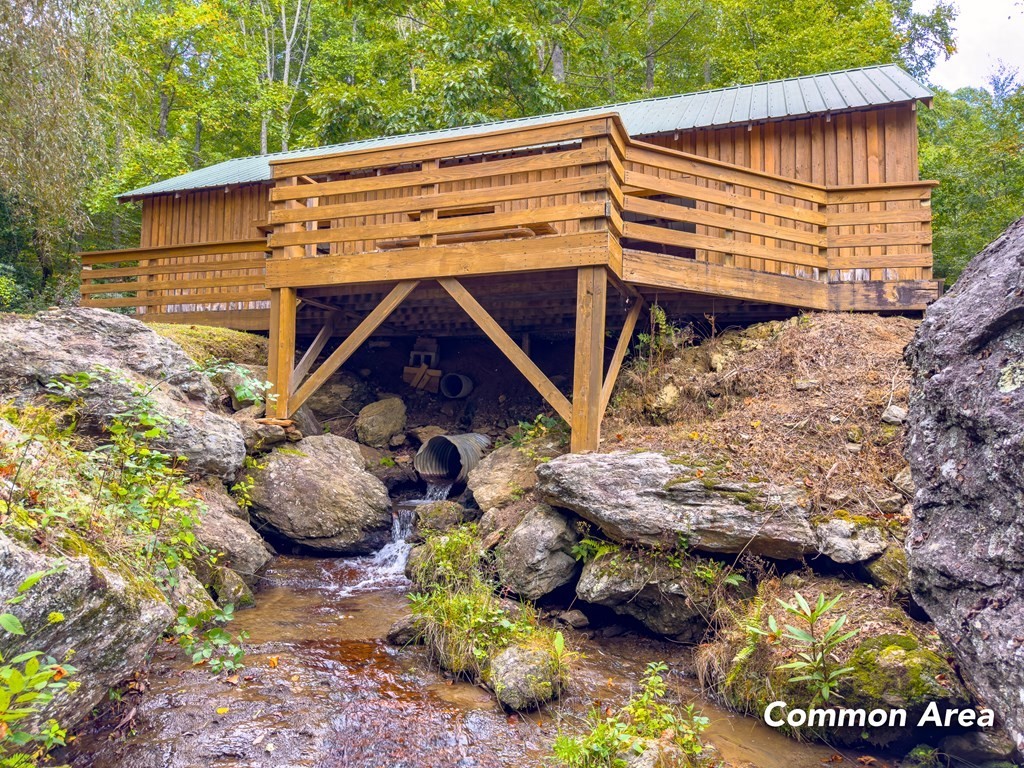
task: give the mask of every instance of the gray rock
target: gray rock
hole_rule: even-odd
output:
[[[992,761],[1009,761],[1013,759],[1016,751],[1013,742],[1003,733],[991,730],[980,730],[966,733],[947,736],[940,744],[942,752],[960,761],[964,761],[973,765],[983,764]]]
[[[466,511],[462,506],[455,502],[449,501],[437,501],[416,506],[417,525],[422,529],[427,529],[440,532],[444,532],[459,525],[465,521]]]
[[[233,410],[239,411],[252,406],[257,405],[260,392],[259,385],[265,385],[268,379],[268,366],[254,365],[239,365],[235,369],[227,371],[219,376],[220,382],[228,392]]]
[[[260,453],[286,441],[286,432],[284,428],[278,425],[259,423],[257,414],[262,412],[262,408],[255,406],[250,406],[234,414],[232,418],[240,428],[247,453],[252,454]]]
[[[249,524],[238,516],[238,504],[220,487],[202,486],[193,488],[193,492],[203,501],[205,508],[200,514],[200,519],[195,531],[197,541],[219,555],[217,565],[231,568],[250,586],[256,585],[260,571],[272,559],[262,538]]]
[[[322,422],[341,417],[354,417],[366,405],[376,400],[371,388],[363,379],[343,371],[336,371],[324,385],[307,400],[306,404],[314,416]]]
[[[494,692],[498,700],[505,708],[515,711],[527,711],[555,698],[561,693],[561,686],[556,663],[550,651],[539,648],[511,645],[490,660],[487,682]]]
[[[623,543],[638,543],[649,546],[676,547],[682,539],[693,549],[721,553],[747,552],[777,559],[799,558],[816,551],[817,542],[810,524],[810,513],[806,501],[797,489],[770,489],[760,485],[715,484],[695,477],[694,469],[671,462],[660,453],[618,453],[607,454],[565,455],[537,467],[538,490],[542,498],[553,506],[569,509],[598,526],[612,540]]]
[[[606,554],[585,564],[576,587],[578,597],[587,602],[608,607],[619,614],[633,617],[655,632],[689,642],[697,642],[703,638],[714,610],[711,586],[697,578],[692,563],[688,563],[682,568],[674,568],[649,556],[634,551],[624,550],[618,553]]]
[[[836,517],[816,523],[814,527],[818,551],[838,563],[853,564],[869,560],[884,552],[888,544],[888,538],[883,530],[876,525],[857,521],[841,517]]]
[[[913,595],[954,649],[961,670],[982,699],[997,711],[1018,748],[1024,750],[1024,666],[1021,662],[1021,640],[1024,636],[1024,396],[1024,219],[1018,221],[971,262],[949,293],[930,307],[905,355],[914,373],[906,453],[916,489],[908,547]]]
[[[376,448],[387,448],[391,438],[405,429],[406,423],[406,407],[402,400],[396,397],[390,397],[369,404],[360,410],[355,425],[356,434],[360,442]]]
[[[900,425],[904,424],[907,418],[907,410],[891,403],[883,412],[881,418],[882,422],[892,425]]]
[[[535,600],[570,582],[577,573],[578,563],[571,553],[573,546],[580,540],[563,515],[542,504],[532,508],[523,519],[498,545],[496,551],[496,563],[500,583],[524,599]]]
[[[433,437],[446,435],[449,431],[437,425],[428,425],[426,426],[416,427],[409,430],[408,434],[412,436],[417,443],[424,444]]]
[[[216,608],[216,604],[204,586],[192,572],[183,567],[177,567],[173,578],[167,581],[172,584],[166,595],[171,608],[176,612],[182,608],[190,617]]]
[[[73,696],[60,695],[41,713],[43,718],[54,717],[66,726],[73,726],[107,696],[108,690],[132,674],[142,663],[174,618],[174,613],[164,598],[149,585],[137,584],[116,572],[91,563],[87,557],[53,558],[27,549],[0,533],[0,604],[4,604],[4,611],[16,614],[26,631],[26,636],[1,635],[0,650],[6,660],[26,651],[40,650],[61,662],[71,649],[78,672],[73,679],[80,685]],[[53,568],[63,561],[64,568],[45,577],[25,593],[22,601],[13,606],[6,603],[18,595],[18,587],[30,575]],[[53,612],[63,614],[64,621],[53,623],[48,619]]]
[[[188,460],[184,468],[191,475],[234,479],[241,468],[246,451],[240,428],[227,416],[218,412],[218,392],[205,376],[195,370],[194,363],[176,344],[155,334],[145,325],[129,317],[99,309],[77,308],[42,312],[29,319],[8,314],[0,317],[0,396],[22,404],[45,392],[46,383],[58,376],[92,371],[98,377],[79,393],[84,404],[79,428],[98,434],[137,399],[136,390],[145,390],[154,403],[154,410],[168,420],[166,437],[156,443],[165,451]]]
[[[589,626],[590,620],[583,611],[576,609],[572,609],[560,613],[557,618],[561,621],[575,629],[581,629]]]
[[[291,417],[295,426],[304,437],[314,436],[323,434],[323,426],[306,404],[293,413]]]
[[[897,596],[902,597],[909,595],[909,569],[906,553],[902,545],[896,542],[892,542],[881,555],[865,563],[861,566],[867,581],[881,588],[892,590]]]
[[[279,535],[309,549],[338,554],[366,554],[377,550],[388,540],[391,524],[390,500],[383,484],[365,470],[363,459],[355,442],[333,435],[320,435],[306,438],[294,448],[276,448],[264,458],[261,468],[249,470],[254,481],[252,515]]]
[[[915,490],[911,470],[909,465],[902,469],[892,478],[891,482],[898,491],[905,496],[911,498],[914,496]]]
[[[255,597],[250,587],[237,572],[227,567],[214,567],[210,586],[216,597],[217,604],[221,606],[232,605],[236,608],[252,607],[255,603]]]
[[[527,449],[509,445],[498,448],[483,458],[480,462],[468,475],[467,488],[482,511],[487,512],[501,508],[521,499],[534,488],[537,482],[536,468],[541,458],[555,456],[558,452],[558,446],[550,441],[537,441]]]
[[[387,643],[393,646],[402,647],[416,643],[419,639],[419,633],[416,620],[412,614],[408,614],[400,617],[393,623],[386,636]]]

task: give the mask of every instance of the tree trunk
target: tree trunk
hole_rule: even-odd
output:
[[[645,61],[645,91],[650,92],[654,90],[655,68],[655,48],[653,35],[655,16],[655,2],[652,0],[648,6],[647,17],[647,27]]]
[[[193,168],[199,169],[202,165],[201,152],[201,141],[203,125],[201,117],[197,115],[196,118],[194,130],[193,155],[192,162]]]
[[[268,143],[269,121],[269,115],[264,114],[261,121],[260,148],[260,154],[264,155],[268,154]]]
[[[160,139],[166,139],[168,136],[168,131],[169,115],[171,107],[171,100],[169,95],[164,90],[160,94],[160,101],[157,136]]]
[[[554,80],[559,83],[565,83],[565,59],[564,50],[559,42],[555,42],[552,48],[551,59],[552,75]]]

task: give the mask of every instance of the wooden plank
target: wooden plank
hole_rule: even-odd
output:
[[[90,283],[81,285],[80,292],[83,296],[96,294],[122,292],[176,290],[194,290],[208,288],[258,285],[262,287],[264,283],[264,277],[260,275],[242,275],[236,276],[197,279],[193,278],[188,278],[160,281],[101,283]],[[209,268],[212,272],[217,265],[211,264]],[[179,265],[176,269],[182,269]]]
[[[164,274],[170,274],[180,271],[180,265],[162,265],[146,264],[141,266],[131,267],[121,267],[98,269],[86,268],[80,271],[80,280],[87,281],[138,276],[150,276]],[[193,267],[196,272],[213,271],[222,272],[246,270],[257,270],[264,271],[267,259],[261,256],[257,259],[222,262],[206,266],[198,264]]]
[[[931,267],[933,255],[929,252],[921,251],[916,253],[889,254],[851,255],[842,255],[830,257],[830,268],[843,270],[854,269],[888,269],[922,267]]]
[[[309,197],[325,197],[394,189],[417,185],[444,184],[460,181],[481,180],[503,175],[564,168],[608,161],[608,151],[589,149],[576,149],[495,160],[485,160],[428,171],[420,170],[326,182],[298,187],[276,187],[271,190],[271,200],[276,201]]]
[[[686,154],[650,145],[645,146],[640,142],[635,142],[627,151],[627,161],[663,168],[720,182],[727,182],[816,203],[825,202],[826,192],[824,187],[783,176],[756,171],[722,162]]]
[[[84,296],[80,305],[100,308],[164,306],[178,304],[210,304],[232,302],[265,301],[270,299],[270,290],[253,290],[225,293],[181,294],[173,295],[129,297],[105,299],[92,299]]]
[[[729,214],[713,213],[683,206],[642,198],[629,197],[625,202],[625,210],[674,221],[710,226],[732,231],[765,236],[816,247],[826,247],[826,237],[816,232],[810,232],[789,227],[758,223]]]
[[[414,221],[396,224],[333,227],[327,230],[275,233],[268,239],[273,248],[298,245],[353,241],[465,232],[588,218],[599,218],[605,215],[604,202],[593,202],[520,211],[446,218],[433,221]]]
[[[925,207],[915,209],[875,210],[842,213],[836,212],[828,214],[828,226],[853,225],[862,225],[919,222],[926,223],[932,220],[931,208]]]
[[[185,324],[223,327],[249,331],[267,331],[270,327],[270,316],[268,308],[261,309],[221,310],[212,310],[171,312],[152,316],[143,315],[136,318],[147,323]]]
[[[816,210],[790,205],[779,204],[762,198],[726,192],[687,182],[662,178],[635,171],[626,171],[626,184],[651,194],[666,194],[718,204],[756,213],[775,215],[813,225],[825,225],[825,216]]]
[[[807,252],[763,246],[753,243],[722,239],[712,236],[694,234],[630,222],[624,222],[624,236],[644,241],[671,245],[683,248],[693,248],[719,253],[732,253],[757,258],[770,259],[803,266],[823,268],[827,267],[827,260],[818,253]]]
[[[828,241],[829,247],[891,246],[896,245],[913,245],[930,244],[933,238],[930,229],[922,231],[886,232],[867,232],[841,235],[829,233]]]
[[[639,296],[633,299],[633,303],[626,317],[602,385],[601,396],[601,410],[602,414],[607,410],[621,367],[628,352],[630,342],[637,323],[644,306],[644,300]]]
[[[599,447],[601,419],[603,413],[602,400],[603,359],[606,305],[607,301],[607,273],[603,267],[583,267],[578,270],[574,367],[574,383],[572,403],[571,440],[571,452],[595,450]]]
[[[266,239],[250,240],[202,243],[182,245],[165,245],[147,248],[84,252],[78,254],[84,265],[89,265],[127,261],[140,261],[171,258],[183,258],[213,254],[224,254],[254,252],[267,250]]]
[[[327,317],[322,327],[295,367],[291,377],[289,391],[295,391],[301,383],[332,336],[335,329],[335,323],[338,313],[332,312]]]
[[[409,185],[416,188],[416,194],[381,200],[374,200],[323,206],[315,209],[299,210],[277,210],[270,214],[271,223],[336,219],[360,216],[379,216],[392,213],[421,211],[427,204],[432,209],[462,208],[474,205],[606,189],[607,179],[602,176],[591,177],[562,177],[539,183],[518,184],[457,191],[426,196],[419,193],[421,184]]]
[[[828,205],[881,202],[912,201],[923,201],[929,199],[932,188],[938,183],[928,182],[908,184],[884,184],[877,187],[859,188],[837,188],[829,190]]]
[[[284,159],[270,162],[274,179],[302,175],[310,175],[375,167],[390,167],[432,159],[452,158],[578,140],[586,136],[606,134],[605,117],[619,118],[613,115],[532,127],[493,131],[469,137],[463,136],[381,147],[373,150],[338,153],[297,160]]]
[[[832,311],[916,311],[923,310],[941,295],[942,281],[930,280],[894,280],[890,281],[861,281],[829,284],[829,304]]]
[[[352,332],[306,381],[295,390],[288,403],[288,409],[290,413],[296,412],[361,345],[387,318],[416,287],[419,280],[400,281],[381,302]]]
[[[268,262],[266,281],[268,287],[284,286],[309,287],[343,284],[375,283],[398,280],[497,274],[552,270],[609,263],[609,234],[605,232],[583,234],[541,237],[525,240],[473,243],[410,249],[393,254],[372,253],[357,255],[341,255]]]
[[[572,407],[569,401],[548,378],[465,288],[459,281],[453,278],[440,278],[438,282],[538,391],[566,423],[571,425],[573,417]]]
[[[627,249],[624,253],[623,275],[625,280],[634,285],[704,294],[792,306],[807,309],[829,309],[828,284],[815,280],[728,267]]]

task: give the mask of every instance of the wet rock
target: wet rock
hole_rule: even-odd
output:
[[[168,583],[172,584],[166,596],[171,608],[176,612],[183,609],[187,615],[193,616],[216,608],[216,604],[206,589],[193,573],[185,568],[179,566],[174,573],[172,579],[167,579]]]
[[[400,617],[396,620],[389,630],[386,637],[387,643],[393,646],[402,647],[418,642],[419,638],[419,632],[415,617],[411,614]]]
[[[353,417],[366,405],[375,399],[372,389],[364,380],[345,371],[336,371],[325,384],[306,401],[308,408],[317,419],[322,422],[329,421],[336,418]]]
[[[355,429],[359,442],[377,448],[386,448],[391,438],[405,429],[406,423],[406,407],[400,398],[390,397],[369,404],[360,410],[355,425]]]
[[[306,437],[296,448],[275,448],[259,465],[248,472],[254,483],[251,493],[253,517],[270,528],[274,533],[310,549],[338,554],[366,554],[377,550],[388,540],[391,524],[390,502],[384,485],[364,469],[364,462],[356,443],[331,434]]]
[[[482,459],[478,465],[469,473],[467,486],[477,504],[485,513],[508,505],[523,498],[533,489],[537,482],[536,468],[541,459],[557,455],[559,449],[555,441],[536,441],[528,446],[519,447],[510,444],[496,449]]]
[[[758,484],[715,483],[707,477],[697,478],[697,470],[671,462],[660,453],[616,453],[609,454],[565,455],[537,467],[539,495],[551,505],[571,510],[599,527],[613,541],[674,548],[682,540],[694,549],[721,553],[747,552],[777,559],[798,558],[816,551],[817,541],[811,528],[808,502],[796,488],[768,490]]]
[[[678,569],[640,552],[624,550],[616,553],[602,555],[584,565],[576,590],[578,597],[587,602],[608,607],[618,614],[634,617],[654,632],[689,642],[700,641],[706,632],[714,607],[711,585],[695,576],[695,558]]]
[[[215,595],[217,604],[221,606],[232,605],[236,608],[246,608],[255,605],[255,597],[250,587],[237,572],[227,567],[215,567],[212,573],[210,586]]]
[[[93,563],[86,557],[54,558],[26,549],[0,532],[0,603],[20,620],[27,634],[23,636],[5,635],[2,642],[3,657],[10,659],[23,652],[39,650],[60,661],[71,650],[75,651],[74,665],[79,669],[74,679],[80,686],[73,696],[59,695],[42,713],[42,718],[55,717],[67,727],[75,724],[106,696],[109,689],[126,678],[140,666],[174,618],[174,613],[163,596],[151,586]],[[18,587],[32,574],[57,568],[62,562],[64,567],[43,578],[33,587],[19,596]],[[7,604],[15,596],[22,600],[15,605]],[[64,620],[51,620],[59,613]]]
[[[847,515],[832,518],[815,524],[814,529],[818,551],[838,563],[853,564],[870,560],[885,551],[888,543],[888,538],[883,530],[868,519],[861,520]]]
[[[550,651],[545,649],[512,645],[502,651],[490,661],[487,681],[498,700],[505,708],[515,711],[527,711],[555,698],[560,694],[561,686],[556,662]]]
[[[1021,438],[1024,409],[1024,220],[1019,220],[972,261],[949,293],[930,307],[905,355],[914,373],[906,450],[916,489],[911,527],[907,543],[914,599],[933,618],[940,633],[952,644],[963,673],[985,702],[1001,715],[1011,739],[1024,751],[1024,708],[1019,697],[1024,689],[1024,666],[1020,662],[1020,638],[1024,637],[1024,446]]]
[[[977,765],[1000,761],[1012,761],[1015,756],[1016,750],[1014,744],[1003,732],[986,729],[960,734],[951,735],[943,739],[940,745],[942,752],[957,760],[973,765]]]
[[[893,425],[900,425],[904,424],[907,418],[907,410],[893,403],[886,407],[881,416],[882,423]]]
[[[449,501],[439,501],[416,506],[417,523],[420,528],[442,532],[447,531],[459,525],[465,521],[466,511],[462,506],[455,502]]]
[[[537,505],[528,512],[523,519],[498,545],[496,551],[496,563],[500,583],[524,599],[535,600],[570,582],[578,572],[578,563],[571,553],[579,538],[564,516],[546,505]]]
[[[176,345],[130,317],[98,309],[76,308],[42,312],[31,318],[3,315],[0,320],[0,396],[22,404],[45,392],[45,385],[56,377],[84,372],[96,374],[86,387],[75,393],[84,401],[79,428],[102,436],[103,428],[138,399],[138,391],[147,391],[153,410],[167,419],[166,437],[156,442],[164,451],[187,458],[186,470],[191,476],[214,476],[229,480],[238,474],[246,453],[241,430],[230,418],[219,412],[218,392],[204,375],[196,371],[193,361]]]
[[[271,559],[271,555],[259,534],[244,520],[238,516],[238,504],[220,487],[207,486],[193,487],[193,492],[203,501],[205,509],[201,511],[195,533],[197,541],[219,555],[217,565],[231,568],[250,586],[256,585],[260,571]]]

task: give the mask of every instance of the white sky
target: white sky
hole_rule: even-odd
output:
[[[957,52],[948,61],[940,61],[931,73],[930,79],[935,84],[951,90],[966,86],[986,86],[990,75],[1001,62],[1020,71],[1019,79],[1024,81],[1024,0],[953,0],[959,11],[955,25],[957,46]],[[936,0],[913,0],[915,10],[926,11],[934,7]]]

